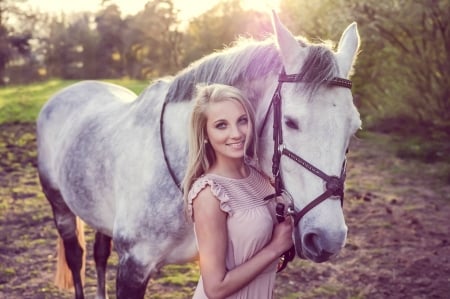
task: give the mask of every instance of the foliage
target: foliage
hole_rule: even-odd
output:
[[[184,52],[182,57],[184,66],[195,60],[214,51],[222,49],[241,37],[250,37],[258,39],[266,37],[272,30],[269,15],[260,12],[249,10],[244,10],[239,0],[223,0],[208,11],[192,20],[184,33],[183,46]]]
[[[44,41],[42,45],[42,50],[45,54],[45,59],[44,63],[47,76],[69,79],[76,79],[81,78],[88,79],[97,78],[96,65],[92,63],[96,58],[96,53],[98,34],[91,30],[92,14],[86,13],[81,13],[68,17],[62,14],[61,18],[53,17],[49,20],[50,37]]]
[[[9,48],[0,46],[0,76],[2,56],[7,67],[7,78],[14,83],[36,81],[56,77],[64,79],[115,78],[129,77],[136,79],[146,79],[156,76],[172,73],[179,69],[179,41],[181,36],[178,31],[176,11],[171,0],[153,0],[147,2],[142,11],[124,18],[118,6],[103,0],[103,8],[97,12],[83,12],[68,14],[51,15],[37,12],[32,15],[36,17],[32,23],[30,19],[19,21],[20,24],[33,23],[35,30],[29,26],[22,26],[31,29],[30,38],[33,42],[29,57],[10,55]],[[2,27],[0,21],[0,42],[2,39]],[[15,70],[12,65],[20,65]],[[2,55],[3,51],[9,50],[6,54]],[[5,30],[8,35],[12,30]],[[22,62],[26,58],[26,63]]]
[[[99,37],[98,44],[96,48],[96,57],[98,62],[97,77],[104,78],[111,78],[123,76],[125,73],[124,64],[120,58],[124,56],[125,48],[124,42],[125,36],[124,32],[125,30],[125,23],[121,16],[121,12],[118,6],[113,4],[106,7],[97,13],[95,17],[96,30]]]
[[[353,9],[355,18],[361,23],[365,21],[365,29],[369,36],[374,38],[376,44],[372,41],[376,48],[369,54],[378,54],[377,64],[373,64],[373,70],[377,75],[372,77],[373,81],[377,86],[378,92],[374,91],[378,103],[373,105],[380,111],[387,115],[401,111],[412,116],[421,123],[428,122],[436,126],[449,126],[450,112],[450,78],[447,74],[450,67],[450,21],[448,17],[450,13],[450,5],[449,1],[433,0],[408,1],[403,0],[377,2],[378,5],[356,2]]]
[[[245,9],[239,0],[222,0],[209,10],[181,25],[173,0],[151,0],[136,14],[124,17],[118,7],[110,1],[102,1],[103,5],[98,12],[53,15],[21,9],[18,4],[26,0],[0,0],[0,77],[7,77],[9,84],[43,81],[52,78],[72,79],[107,78],[121,78],[146,79],[174,74],[182,68],[205,55],[230,44],[241,36],[259,39],[272,33],[269,14]],[[362,114],[364,126],[368,128],[385,128],[390,124],[401,124],[403,130],[410,131],[416,127],[430,127],[425,132],[444,132],[450,129],[450,77],[446,74],[450,68],[450,2],[443,0],[388,0],[384,1],[370,0],[363,1],[353,0],[280,0],[280,15],[286,26],[296,34],[305,36],[316,42],[322,39],[337,41],[343,29],[351,22],[357,21],[362,41],[361,51],[355,69],[353,92],[356,104]],[[11,26],[12,19],[21,26]],[[432,134],[434,138],[442,134]]]
[[[349,2],[345,0],[318,0],[314,1],[300,0],[280,0],[281,16],[286,26],[295,34],[308,37],[315,42],[323,40],[338,40],[343,29],[352,21],[351,12],[345,4]]]
[[[17,5],[25,0],[0,0],[0,85],[2,85],[8,81],[5,77],[5,69],[13,58],[19,57],[23,58],[16,62],[22,65],[26,62],[31,63],[30,52],[30,45],[29,43],[31,38],[30,25],[35,24],[35,15],[21,11]],[[11,25],[11,21],[22,22],[27,21],[28,25],[17,27]],[[11,68],[16,67],[13,64]]]
[[[294,32],[314,38],[319,37],[335,40],[346,25],[353,21],[357,21],[362,39],[361,51],[355,69],[354,84],[354,94],[356,103],[363,114],[365,124],[375,126],[386,119],[396,118],[400,115],[409,115],[414,121],[402,125],[432,126],[435,130],[448,131],[450,115],[450,78],[447,74],[450,67],[450,2],[443,0],[420,0],[416,1],[400,0],[379,1],[375,0],[360,1],[356,0],[321,0],[315,1],[297,0],[281,0],[282,14],[289,28],[293,28]]]
[[[141,79],[170,74],[179,69],[179,51],[181,35],[177,27],[178,23],[175,10],[172,1],[168,0],[148,1],[143,10],[135,15],[125,19],[125,31],[123,35],[125,51],[123,60],[126,64],[127,71],[126,75],[134,78]]]
[[[436,142],[428,142],[419,138],[413,138],[406,141],[404,140],[398,145],[396,153],[398,157],[405,159],[414,159],[429,163],[433,163],[442,160],[448,160],[446,155],[450,150],[448,144]]]

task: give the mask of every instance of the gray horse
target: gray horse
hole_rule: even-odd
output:
[[[96,230],[94,249],[98,283],[97,299],[105,299],[105,268],[111,249],[111,239],[119,257],[116,292],[118,298],[143,298],[150,276],[162,266],[171,263],[182,263],[196,258],[196,247],[192,224],[185,217],[181,191],[177,185],[183,177],[187,153],[187,122],[196,84],[220,83],[231,85],[241,89],[251,101],[256,112],[256,124],[260,132],[259,158],[264,172],[275,179],[279,191],[292,201],[292,212],[296,220],[295,245],[298,255],[316,262],[322,262],[337,254],[345,244],[347,230],[341,205],[343,183],[345,172],[342,166],[350,138],[361,125],[359,114],[353,103],[349,77],[359,46],[359,38],[356,23],[351,24],[343,33],[336,52],[324,45],[314,45],[293,36],[274,15],[273,21],[275,36],[264,41],[247,41],[201,59],[171,78],[155,81],[138,96],[124,88],[111,84],[94,81],[81,82],[65,88],[52,97],[41,110],[37,123],[38,149],[38,171],[43,190],[52,207],[55,222],[75,288],[75,299],[84,298],[82,282],[83,255],[85,250],[77,237],[84,235],[81,227],[76,228],[78,217]],[[272,156],[277,157],[277,171],[272,174]],[[273,123],[279,127],[277,137],[273,138]],[[276,108],[278,115],[270,112]]]

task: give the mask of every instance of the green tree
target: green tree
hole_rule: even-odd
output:
[[[178,26],[177,13],[171,0],[154,0],[148,2],[142,11],[133,16],[129,16],[125,20],[124,41],[125,51],[124,55],[126,72],[128,76],[141,79],[170,74],[179,68],[179,63],[180,55],[179,51],[181,34],[178,30]]]
[[[281,16],[285,25],[294,33],[306,37],[314,42],[319,42],[323,40],[337,40],[345,27],[349,24],[349,20],[352,20],[352,15],[348,4],[355,0],[318,0],[314,1],[300,0],[281,0],[280,3]]]
[[[244,10],[239,0],[222,0],[212,8],[201,15],[193,19],[189,24],[186,30],[183,43],[184,47],[183,64],[184,66],[197,59],[216,50],[219,50],[230,44],[237,39],[241,37],[249,37],[257,39],[261,39],[268,36],[272,31],[270,18],[267,14],[251,10]]]
[[[28,31],[26,27],[18,26],[16,24],[24,24],[23,20],[27,18],[30,23],[34,23],[34,17],[20,9],[19,4],[25,1],[21,0],[0,0],[0,85],[2,85],[10,80],[9,76],[6,71],[8,66],[12,68],[18,67],[22,68],[26,61],[30,61],[31,50],[29,42],[32,36],[30,31]]]
[[[95,20],[96,24],[96,29],[99,36],[99,41],[97,49],[97,55],[96,64],[98,67],[96,74],[98,77],[105,78],[111,78],[123,76],[125,73],[124,59],[125,49],[124,39],[126,39],[125,32],[125,22],[121,16],[121,12],[118,6],[112,3],[97,13]]]
[[[355,88],[355,96],[358,105],[366,115],[366,119],[375,118],[397,117],[404,115],[419,122],[443,126],[447,125],[450,118],[449,94],[450,79],[446,74],[450,68],[450,44],[449,28],[450,2],[443,0],[388,0],[384,1],[370,0],[365,1],[351,0],[319,0],[315,1],[297,0],[282,0],[281,5],[283,18],[287,19],[287,25],[297,33],[311,37],[319,37],[327,39],[337,40],[344,27],[352,21],[357,21],[362,40],[361,52],[356,65]]]
[[[93,14],[84,12],[76,14],[56,16],[50,18],[48,26],[48,38],[44,39],[45,66],[50,77],[58,77],[66,79],[83,79],[98,78],[97,70],[99,66],[96,60],[98,35],[93,28]]]
[[[450,67],[450,2],[443,0],[418,0],[414,1],[400,0],[391,0],[371,5],[360,3],[355,4],[354,9],[355,18],[367,23],[367,33],[371,36],[376,36],[380,46],[377,64],[381,91],[383,95],[390,98],[391,103],[383,103],[387,109],[397,108],[393,110],[415,119],[423,124],[430,124],[434,126],[450,126],[450,78],[448,74]]]

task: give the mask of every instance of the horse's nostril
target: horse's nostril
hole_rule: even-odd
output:
[[[306,252],[311,256],[314,261],[319,262],[323,262],[329,260],[332,256],[336,255],[335,254],[325,249],[322,243],[323,241],[320,236],[319,234],[311,232],[312,233],[307,233],[303,238],[303,247]]]
[[[306,248],[308,252],[316,256],[320,255],[320,253],[322,250],[321,246],[320,245],[319,236],[315,233],[308,233],[304,236],[303,241],[304,247]]]

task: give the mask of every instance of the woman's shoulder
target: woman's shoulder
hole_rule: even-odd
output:
[[[203,174],[194,181],[189,192],[188,196],[191,197],[195,197],[203,190],[208,187],[210,188],[213,194],[217,191],[221,189],[221,187],[220,183],[215,180],[214,177],[207,174]]]
[[[203,175],[195,180],[189,192],[187,197],[188,203],[189,208],[192,209],[192,205],[194,200],[199,196],[206,197],[216,198],[220,203],[220,207],[224,212],[231,213],[231,209],[228,204],[229,198],[223,187],[215,180],[211,177],[207,175]]]

